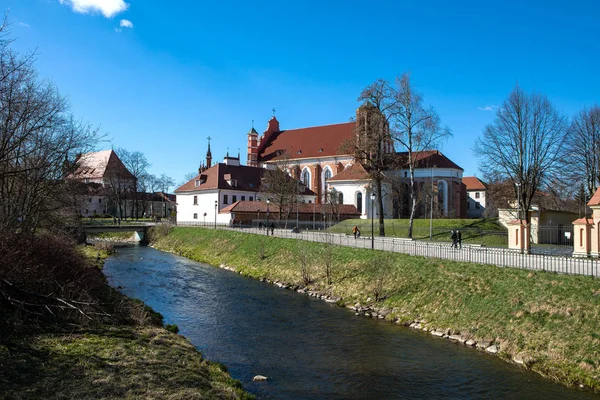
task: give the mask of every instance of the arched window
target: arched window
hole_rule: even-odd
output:
[[[302,182],[306,188],[310,189],[310,173],[308,169],[304,169],[302,173]]]
[[[360,192],[358,192],[356,196],[356,206],[358,211],[362,214],[362,193]]]
[[[326,202],[327,200],[327,195],[328,189],[327,180],[331,178],[332,177],[332,173],[330,168],[329,167],[325,167],[322,173],[322,185],[323,201]]]
[[[344,204],[343,201],[343,193],[340,192],[338,198],[338,204]]]

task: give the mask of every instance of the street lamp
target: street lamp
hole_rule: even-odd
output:
[[[215,218],[214,229],[216,229],[217,225],[217,212],[218,204],[218,200],[215,200],[214,204],[215,206]]]
[[[267,205],[267,209],[266,214],[267,212],[266,223],[266,234],[268,237],[269,231],[269,224],[268,226],[269,218],[269,209],[270,199],[267,199],[266,201]]]
[[[260,228],[260,208],[258,208],[257,211],[257,217],[259,226]]]
[[[436,166],[434,165],[431,169],[431,189],[430,210],[430,242],[432,239],[432,226],[433,216],[434,196],[434,185],[433,172]]]
[[[373,250],[374,248],[374,207],[375,197],[376,199],[375,193],[371,193],[371,197],[370,195],[371,201],[371,215],[372,219],[371,234],[371,246]]]
[[[521,183],[519,182],[515,184],[517,188],[517,197],[518,205],[517,218],[520,222],[521,220],[521,205],[520,200],[521,202],[521,197],[520,193]]]

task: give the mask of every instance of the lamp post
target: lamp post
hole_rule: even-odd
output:
[[[218,200],[215,200],[214,204],[215,206],[215,216],[214,229],[216,229],[217,225],[217,212],[218,204]]]
[[[260,208],[258,208],[257,211],[257,218],[259,226],[260,226]]]
[[[371,217],[372,221],[371,232],[371,248],[374,249],[374,207],[375,197],[376,199],[375,193],[371,193],[370,200],[371,198]]]
[[[266,233],[267,237],[269,233],[269,227],[268,223],[269,219],[269,209],[270,199],[267,199],[266,201],[267,205],[266,218]]]
[[[520,202],[521,198],[520,197],[520,193],[521,183],[519,182],[515,184],[517,188],[517,203],[518,201],[517,207],[518,205],[517,218],[520,222],[521,220],[521,206]]]

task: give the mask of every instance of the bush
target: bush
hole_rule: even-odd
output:
[[[173,333],[177,334],[179,331],[178,325],[176,324],[166,324],[165,327],[166,330]]]

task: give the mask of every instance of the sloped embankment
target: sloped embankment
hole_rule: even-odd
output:
[[[281,286],[339,300],[337,304],[357,310],[364,315],[380,317],[395,323],[414,327],[440,336],[444,335],[461,343],[488,348],[504,359],[516,363],[569,386],[581,386],[600,392],[600,281],[591,277],[562,275],[412,256],[240,233],[236,232],[195,228],[175,228],[167,232],[155,232],[151,235],[154,246],[205,263],[224,266],[251,277],[276,282]]]

